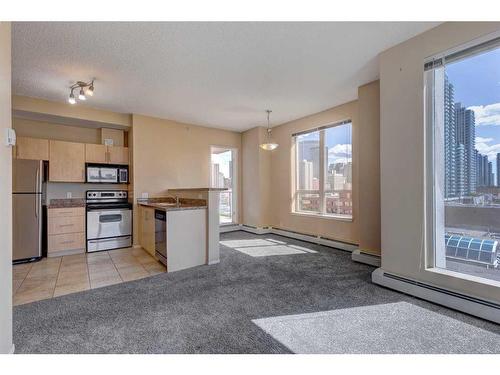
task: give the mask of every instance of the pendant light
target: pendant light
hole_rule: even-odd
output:
[[[270,114],[273,111],[269,110],[266,110],[267,114],[267,124],[268,122],[266,138],[264,143],[260,144],[261,148],[267,151],[271,151],[277,148],[279,144],[275,142],[272,138],[270,124],[269,120]]]

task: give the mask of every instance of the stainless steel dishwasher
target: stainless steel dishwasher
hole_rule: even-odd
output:
[[[166,221],[167,215],[166,211],[160,210],[155,210],[155,252],[160,262],[167,266],[167,250],[166,227]]]

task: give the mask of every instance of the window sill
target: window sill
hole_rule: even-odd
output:
[[[239,225],[238,223],[234,222],[227,222],[225,223],[219,223],[219,226],[223,227],[228,226],[234,226]]]
[[[493,286],[494,287],[500,287],[500,282],[495,280],[490,279],[478,276],[475,276],[446,269],[435,267],[425,268],[426,271],[436,274],[444,275],[450,277],[456,278],[480,284]]]
[[[352,222],[353,218],[352,217],[348,217],[336,215],[327,215],[316,213],[297,212],[291,211],[291,215],[303,217],[317,218],[319,219],[334,220],[339,221]]]

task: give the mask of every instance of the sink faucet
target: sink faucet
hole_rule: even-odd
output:
[[[179,197],[177,195],[173,196],[171,195],[166,197],[173,198],[175,200],[176,206],[179,206],[180,205],[179,201]]]

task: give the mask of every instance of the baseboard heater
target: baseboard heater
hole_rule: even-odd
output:
[[[500,304],[445,289],[389,273],[386,272],[379,267],[372,274],[372,281],[377,284],[383,286],[426,300],[433,302],[437,304],[476,316],[496,323],[500,323]]]
[[[326,238],[326,237],[303,234],[299,232],[282,229],[274,227],[257,227],[241,224],[240,225],[231,226],[231,228],[225,229],[221,226],[221,233],[232,231],[242,230],[251,233],[260,235],[265,234],[274,234],[296,239],[315,244],[323,245],[329,247],[350,252],[352,252],[359,248],[354,244],[338,241]]]
[[[356,262],[371,265],[376,267],[380,267],[381,265],[381,257],[376,255],[367,253],[362,251],[358,249],[354,251],[353,250],[351,259]]]

